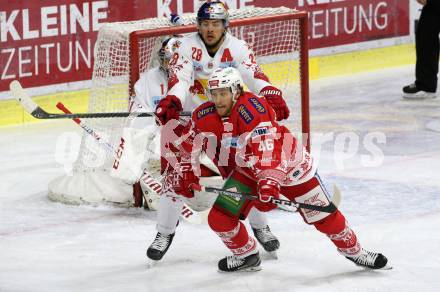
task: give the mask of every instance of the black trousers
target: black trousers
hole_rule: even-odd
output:
[[[439,44],[440,22],[440,0],[428,0],[428,3],[423,8],[419,20],[416,32],[416,83],[417,87],[423,90],[431,92],[435,92],[437,88],[437,77],[439,66]]]

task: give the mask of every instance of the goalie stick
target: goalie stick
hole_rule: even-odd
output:
[[[187,221],[191,223],[198,224],[202,224],[207,222],[207,218],[210,208],[206,210],[199,212],[194,210],[185,203],[184,202],[180,215]],[[73,121],[77,124],[86,132],[98,141],[99,144],[105,146],[107,150],[113,153],[117,153],[113,146],[109,143],[103,140],[101,136],[83,121],[78,118],[73,118]],[[162,184],[156,179],[144,168],[143,174],[140,179],[143,181],[150,191],[160,194],[162,188]],[[68,114],[71,112],[59,101],[56,106],[57,108]]]
[[[334,213],[337,209],[337,205],[339,204],[341,195],[339,189],[335,187],[335,190],[331,204],[326,206],[312,205],[303,203],[295,202],[288,200],[281,199],[271,198],[270,202],[278,205],[293,206],[297,208],[300,208],[312,210],[329,213]],[[209,192],[226,195],[234,198],[239,197],[244,197],[250,200],[258,200],[258,197],[251,194],[235,192],[212,187],[202,186],[202,191]]]
[[[17,80],[15,80],[10,83],[10,90],[15,99],[19,102],[24,109],[35,118],[40,119],[60,119],[93,118],[107,118],[130,117],[153,117],[156,115],[152,112],[133,113],[129,112],[112,112],[90,113],[81,113],[73,114],[75,113],[61,114],[49,113],[36,104],[25,91]],[[191,116],[191,112],[181,112],[179,116]]]

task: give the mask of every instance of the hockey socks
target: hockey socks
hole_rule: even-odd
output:
[[[243,223],[240,222],[237,218],[231,217],[218,210],[213,208],[209,215],[208,221],[209,225],[213,231],[217,234],[226,246],[235,256],[243,258],[251,254],[257,253],[257,246],[255,238],[250,237]]]
[[[390,269],[391,267],[387,265],[388,259],[382,254],[368,251],[362,248],[355,233],[348,225],[344,216],[338,211],[319,223],[315,224],[315,227],[320,231],[326,234],[335,245],[338,251],[348,259],[357,265],[365,268],[374,269]]]

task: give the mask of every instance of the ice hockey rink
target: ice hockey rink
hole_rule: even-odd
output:
[[[56,162],[55,150],[58,138],[66,131],[80,133],[81,129],[70,121],[53,121],[0,128],[1,145],[0,198],[0,291],[348,291],[440,291],[440,99],[417,101],[409,101],[401,99],[401,87],[413,81],[413,65],[373,72],[311,81],[311,115],[314,138],[314,153],[318,159],[321,177],[329,183],[338,185],[342,192],[341,209],[366,249],[381,252],[388,257],[393,270],[381,271],[363,270],[341,256],[330,241],[312,227],[305,225],[298,214],[277,210],[268,215],[271,228],[282,242],[276,261],[262,251],[262,272],[225,274],[217,272],[217,262],[229,252],[207,225],[193,225],[182,221],[178,227],[173,244],[161,262],[148,269],[145,252],[155,235],[155,212],[106,206],[71,206],[49,201],[47,197],[47,183],[64,171],[64,167]],[[340,148],[344,137],[359,138],[359,144]],[[379,156],[371,157],[374,148]],[[368,145],[371,140],[376,147]]]

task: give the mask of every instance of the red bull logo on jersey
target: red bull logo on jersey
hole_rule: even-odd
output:
[[[266,110],[262,104],[255,98],[250,98],[249,100],[253,106],[257,111],[261,113],[265,113],[266,111]]]
[[[202,94],[202,96],[205,92],[205,90],[202,83],[198,80],[194,80],[194,84],[189,88],[189,91],[193,94]]]
[[[243,105],[240,105],[238,109],[238,112],[240,116],[245,122],[247,124],[249,124],[254,118],[250,111]]]

